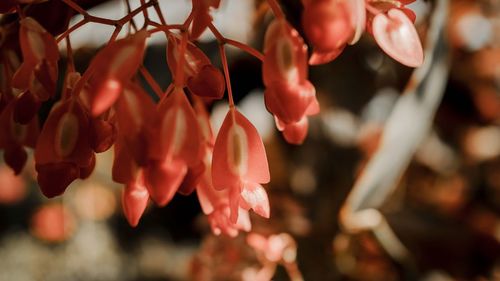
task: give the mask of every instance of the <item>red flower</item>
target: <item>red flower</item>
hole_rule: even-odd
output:
[[[372,25],[372,29],[373,35],[378,45],[391,57],[403,64],[412,67],[419,67],[423,62],[423,49],[418,35],[412,22],[406,13],[402,10],[392,8],[386,13],[380,13],[373,18]]]
[[[220,70],[213,66],[207,56],[191,42],[187,42],[187,43],[184,55],[183,70],[184,81],[183,82],[188,88],[191,93],[204,98],[213,99],[220,99],[223,97],[225,89],[225,80]],[[177,72],[177,68],[180,56],[180,48],[181,40],[178,36],[173,34],[168,37],[169,44],[167,50],[167,62],[171,72],[174,75],[179,75]]]
[[[270,178],[268,164],[264,146],[254,126],[240,113],[235,108],[231,107],[224,121],[216,139],[213,155],[212,166],[212,173],[213,185],[217,190],[229,189],[230,207],[230,220],[233,224],[237,222],[239,211],[239,207],[246,209],[252,209],[261,216],[268,218],[270,214],[269,202],[265,191],[260,184],[269,182]]]
[[[111,43],[96,54],[87,71],[90,71],[91,78],[89,82],[88,97],[83,97],[88,99],[88,106],[92,116],[97,116],[105,112],[113,105],[137,71],[143,60],[146,38],[150,35],[145,31],[140,31],[128,37]]]
[[[304,139],[307,133],[308,124],[307,116],[317,114],[319,111],[315,95],[315,88],[307,79],[307,49],[297,31],[290,27],[286,21],[282,20],[275,20],[269,27],[266,34],[265,47],[265,56],[263,64],[263,79],[266,86],[266,90],[264,95],[266,107],[275,117],[277,121],[277,126],[279,130],[284,132],[285,138],[288,142],[296,144],[301,143]]]
[[[34,117],[39,107],[40,102],[45,101],[54,96],[56,89],[56,84],[58,72],[57,62],[59,59],[59,54],[57,44],[52,35],[48,32],[34,19],[28,17],[20,21],[19,39],[23,58],[23,62],[14,75],[12,79],[12,87],[25,91],[18,99],[16,107],[16,120],[27,123]]]
[[[199,162],[202,149],[201,142],[201,134],[198,122],[195,114],[182,88],[172,87],[160,101],[158,105],[158,111],[160,118],[156,138],[152,148],[155,154],[154,160],[150,162],[145,172],[145,177],[146,185],[153,200],[160,206],[164,206],[171,200],[178,189],[183,179],[187,173],[188,167],[195,167]]]
[[[94,154],[89,142],[89,118],[87,113],[77,98],[72,97],[60,101],[54,105],[42,129],[36,145],[35,152],[36,169],[38,173],[38,182],[43,193],[48,197],[53,197],[62,194],[70,183],[78,177],[88,176],[88,170],[93,164],[94,158]]]
[[[22,170],[27,160],[27,154],[23,146],[34,148],[38,135],[38,120],[35,118],[31,120],[28,124],[20,124],[14,121],[14,114],[15,100],[12,100],[0,114],[0,149],[4,149],[4,161],[14,170],[15,174],[19,174]]]

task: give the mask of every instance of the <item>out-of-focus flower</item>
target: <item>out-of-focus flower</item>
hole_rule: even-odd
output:
[[[31,224],[31,233],[36,237],[44,241],[53,243],[62,242],[68,239],[74,231],[76,227],[76,222],[73,216],[67,208],[61,204],[57,203],[49,204],[43,206],[34,213]]]

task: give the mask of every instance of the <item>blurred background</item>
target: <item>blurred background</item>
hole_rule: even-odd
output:
[[[451,62],[444,92],[430,131],[418,148],[408,168],[380,209],[394,233],[410,253],[411,263],[404,264],[390,256],[371,230],[348,234],[339,224],[339,212],[360,173],[377,150],[384,127],[395,105],[404,92],[413,70],[403,66],[385,55],[367,33],[357,45],[347,47],[340,57],[329,64],[310,68],[310,80],[316,87],[321,107],[321,114],[311,118],[308,138],[302,146],[288,145],[275,128],[272,116],[264,108],[260,61],[235,49],[230,49],[229,58],[232,86],[238,106],[257,128],[264,140],[269,161],[272,181],[266,187],[271,201],[271,218],[267,220],[252,215],[253,231],[266,236],[286,232],[297,241],[297,264],[305,280],[416,280],[435,281],[458,280],[500,280],[500,93],[500,0],[451,0],[446,29]],[[262,266],[257,254],[246,242],[244,232],[237,238],[213,236],[195,194],[188,196],[177,195],[167,207],[159,208],[150,204],[136,229],[129,226],[121,210],[121,186],[112,182],[110,173],[113,156],[111,151],[98,155],[96,169],[90,179],[73,183],[62,197],[49,200],[43,197],[35,183],[36,176],[32,159],[19,177],[14,177],[12,171],[0,162],[0,280],[11,281],[122,280],[126,281],[181,280],[244,280],[248,271]],[[261,50],[265,28],[273,17],[260,0],[222,0],[220,10],[214,13],[215,24],[226,37],[241,41]],[[77,67],[82,72],[94,53],[109,37],[113,30],[90,24],[71,34]],[[171,83],[165,56],[165,37],[153,36],[144,63],[164,90]],[[181,23],[190,10],[190,0],[173,1],[161,0],[160,4],[169,23]],[[429,25],[429,16],[435,7],[434,1],[418,0],[410,6],[417,14],[417,27],[424,41]],[[123,1],[105,1],[89,11],[92,15],[119,18],[127,11]],[[297,0],[282,0],[287,19],[300,31],[301,3]],[[216,44],[210,34],[205,34],[199,44],[215,65],[220,65]],[[211,107],[214,129],[218,130],[227,109],[222,101]],[[291,280],[284,268],[279,266],[273,280]],[[75,16],[70,24],[78,22],[82,17]],[[131,1],[133,7],[137,7],[140,1]]]

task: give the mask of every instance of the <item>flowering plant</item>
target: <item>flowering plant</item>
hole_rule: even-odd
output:
[[[288,21],[278,2],[271,0],[266,2],[276,18],[268,26],[262,52],[240,42],[225,37],[212,22],[211,11],[220,7],[220,0],[193,0],[191,12],[182,24],[168,24],[156,0],[141,0],[141,5],[119,20],[112,20],[91,15],[85,9],[101,1],[79,0],[45,1],[28,0],[11,0],[0,3],[0,11],[11,24],[1,26],[5,35],[1,43],[2,79],[0,98],[0,148],[4,150],[4,160],[18,175],[28,158],[24,147],[34,148],[38,184],[44,195],[50,197],[60,196],[74,180],[87,178],[95,168],[96,155],[113,147],[115,155],[112,171],[113,180],[124,185],[123,210],[130,224],[136,227],[150,197],[158,206],[166,206],[176,193],[188,194],[196,190],[204,213],[208,216],[214,233],[235,236],[239,230],[250,231],[249,209],[266,218],[271,215],[266,189],[261,184],[269,183],[270,175],[264,146],[255,126],[236,108],[233,98],[225,46],[232,45],[262,60],[265,106],[275,119],[277,128],[289,143],[301,144],[307,136],[309,116],[318,114],[320,110],[314,85],[308,80],[308,66],[327,63],[335,59],[349,45],[355,44],[365,30],[374,37],[378,45],[391,57],[407,66],[418,67],[423,63],[422,46],[414,26],[415,14],[406,6],[414,1],[356,0],[303,0],[302,28],[313,50],[310,56],[302,35]],[[115,30],[107,43],[95,56],[83,74],[75,70],[71,45],[71,33],[87,23],[115,26]],[[167,42],[167,63],[173,78],[172,84],[164,91],[142,65],[148,39],[154,33],[163,33]],[[194,42],[208,29],[218,40],[222,70],[218,69]],[[207,105],[222,98],[227,89],[228,110],[220,131],[215,135],[209,120]],[[64,74],[59,74],[58,64],[60,57],[58,44],[64,41],[66,45],[67,68]],[[42,103],[55,102],[42,126],[37,119]],[[138,81],[139,76],[144,77],[159,99],[156,104]],[[60,20],[50,21],[42,12],[49,9],[62,15]],[[133,17],[140,13],[144,14],[145,26],[137,27]],[[70,27],[69,19],[78,14],[84,18]],[[161,22],[150,20],[149,13],[154,11]],[[125,25],[129,28],[125,36],[119,38],[120,32]],[[56,91],[58,82],[63,84],[61,92]]]

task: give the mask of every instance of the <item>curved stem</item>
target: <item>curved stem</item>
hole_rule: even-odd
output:
[[[150,73],[144,66],[145,65],[141,65],[139,68],[139,70],[141,74],[144,78],[148,84],[153,90],[158,97],[161,97],[163,94],[161,87],[160,87]]]
[[[262,53],[255,49],[245,44],[231,39],[225,38],[225,42],[228,44],[233,46],[253,56],[262,61],[264,60],[264,56]]]
[[[228,96],[229,104],[230,108],[234,108],[234,101],[232,91],[228,66],[227,59],[225,51],[225,47],[223,43],[219,44],[219,50],[222,64],[226,82],[226,87],[228,92]]]
[[[281,8],[277,2],[276,0],[267,0],[267,2],[276,18],[280,19],[284,19],[285,17],[285,16]]]

